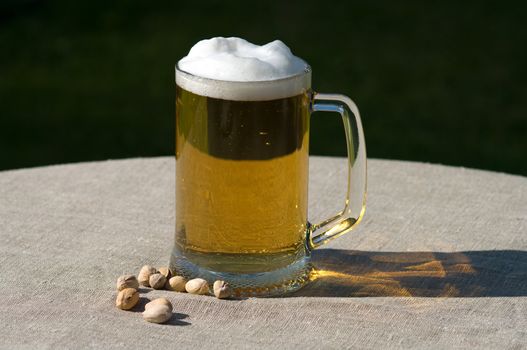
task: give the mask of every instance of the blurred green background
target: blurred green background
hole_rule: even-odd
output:
[[[493,1],[372,1],[368,2],[250,1],[66,1],[3,0],[0,6],[0,170],[69,162],[143,156],[172,155],[174,150],[174,64],[199,40],[216,36],[240,36],[260,45],[279,38],[292,48],[294,53],[308,61],[314,69],[313,86],[319,92],[341,92],[352,97],[361,108],[369,157],[414,160],[487,169],[527,175],[527,2]],[[341,122],[337,116],[316,113],[312,120],[311,154],[345,155],[345,146]]]

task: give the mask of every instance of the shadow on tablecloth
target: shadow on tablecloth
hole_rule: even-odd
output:
[[[514,250],[468,251],[446,253],[442,252],[374,252],[331,249],[323,249],[312,252],[312,261],[315,267],[312,282],[290,296],[345,297],[460,297],[484,297],[527,296],[527,252]]]

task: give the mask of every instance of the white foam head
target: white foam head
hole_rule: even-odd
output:
[[[232,100],[269,100],[298,95],[309,89],[311,81],[311,74],[310,69],[306,62],[292,54],[290,49],[282,42],[277,40],[261,46],[255,45],[243,39],[233,37],[229,38],[218,37],[198,42],[193,46],[188,55],[179,61],[176,70],[176,83],[184,89],[198,94],[216,98]]]

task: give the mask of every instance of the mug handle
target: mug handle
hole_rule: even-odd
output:
[[[314,249],[352,230],[359,224],[363,217],[365,210],[367,180],[366,176],[367,170],[366,150],[365,146],[364,135],[359,111],[355,103],[348,96],[337,94],[329,94],[313,93],[311,105],[311,113],[319,111],[328,112],[336,112],[341,115],[343,122],[346,136],[348,160],[348,184],[344,209],[335,215],[321,222],[310,226],[308,233],[307,241],[310,249]]]

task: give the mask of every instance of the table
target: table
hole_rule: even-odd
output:
[[[310,349],[333,348],[520,348],[527,347],[527,178],[478,170],[402,161],[369,160],[369,191],[366,215],[359,228],[313,253],[313,260],[319,271],[319,279],[291,296],[284,298],[225,300],[173,292],[148,290],[141,295],[146,299],[165,295],[173,302],[176,313],[167,325],[149,324],[143,321],[139,310],[128,312],[114,308],[116,277],[126,273],[137,273],[143,264],[167,266],[174,232],[174,162],[171,157],[80,163],[0,172],[0,347],[55,348],[227,348],[295,348]],[[310,216],[314,222],[341,209],[346,164],[343,158],[310,157]]]

